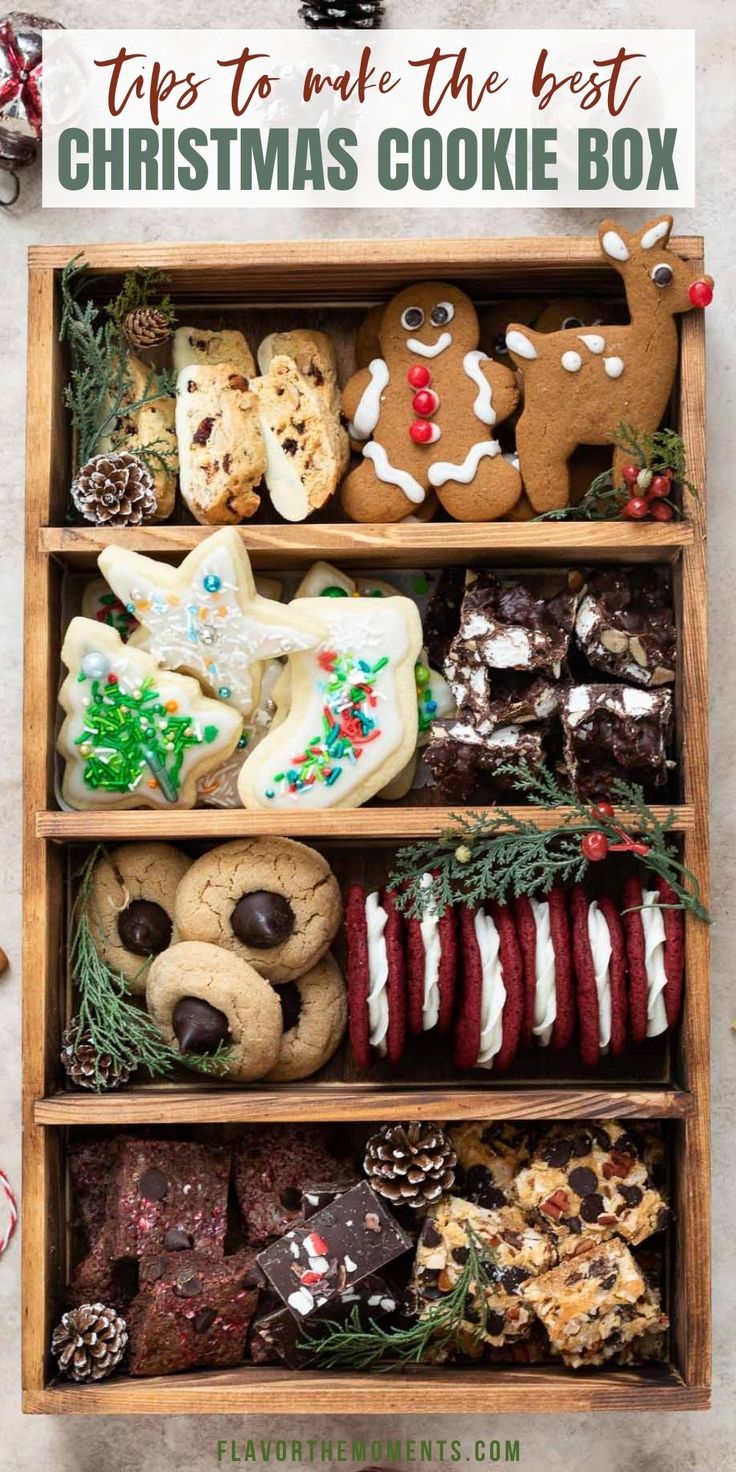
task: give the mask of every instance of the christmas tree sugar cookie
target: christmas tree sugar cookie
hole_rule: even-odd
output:
[[[243,766],[238,786],[244,807],[270,809],[299,808],[307,810],[359,806],[380,791],[406,765],[416,746],[418,730],[415,666],[422,648],[422,625],[415,604],[403,597],[376,598],[325,597],[299,600],[309,618],[323,620],[327,634],[316,648],[289,656],[290,705],[287,717],[271,730]]]
[[[57,745],[65,764],[61,792],[63,801],[73,808],[193,807],[198,778],[224,761],[236,747],[242,732],[242,719],[230,705],[204,697],[196,680],[160,669],[146,651],[124,643],[112,627],[79,617],[71,621],[62,650],[62,659],[69,671],[58,696],[66,715]]]
[[[266,660],[315,646],[323,635],[322,625],[303,612],[258,596],[249,560],[237,532],[226,528],[207,537],[177,568],[115,546],[107,547],[97,560],[106,580],[142,625],[134,641],[163,666],[196,675],[209,692],[236,708],[246,719],[258,704],[262,665]]]

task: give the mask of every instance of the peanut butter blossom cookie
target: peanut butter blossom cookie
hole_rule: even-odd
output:
[[[281,1009],[276,991],[250,965],[219,947],[201,942],[180,942],[156,959],[150,968],[146,992],[147,1007],[166,1041],[182,1053],[211,1054],[223,1047],[227,1055],[227,1076],[242,1083],[263,1077],[275,1064],[279,1056],[283,1029]]]
[[[306,1078],[317,1072],[332,1056],[343,1037],[347,1020],[347,992],[342,973],[331,955],[327,954],[302,977],[279,986],[277,996],[282,1009],[283,1035],[278,1062],[268,1075],[269,1082],[283,1082]]]
[[[102,959],[111,969],[122,974],[130,990],[135,993],[144,994],[148,960],[164,951],[180,938],[174,920],[174,901],[178,885],[190,866],[191,860],[174,846],[162,842],[124,844],[101,856],[94,868],[89,907],[90,923],[97,948]]]
[[[177,891],[176,920],[183,938],[221,946],[241,957],[272,983],[284,983],[300,977],[324,956],[341,922],[342,910],[339,886],[326,860],[313,849],[283,837],[239,840],[216,847],[194,863]]]

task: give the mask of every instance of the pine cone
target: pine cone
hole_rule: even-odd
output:
[[[166,362],[171,338],[171,325],[165,314],[155,307],[145,306],[131,310],[124,319],[123,328],[124,335],[130,347],[138,357],[151,366],[160,367]]]
[[[364,1166],[367,1177],[374,1190],[397,1206],[408,1206],[415,1210],[428,1206],[451,1189],[455,1178],[456,1154],[451,1142],[442,1129],[432,1123],[418,1122],[407,1125],[386,1126],[370,1138],[367,1145]]]
[[[384,11],[382,0],[305,0],[299,11],[299,15],[308,28],[379,28],[382,22]]]
[[[99,1053],[93,1043],[88,1028],[81,1028],[79,1017],[73,1017],[62,1035],[61,1061],[70,1080],[76,1087],[98,1091],[114,1089],[128,1082],[131,1070],[115,1064],[109,1054]]]
[[[71,488],[72,501],[86,520],[104,526],[137,526],[152,519],[157,509],[157,499],[151,475],[141,460],[131,453],[122,451],[94,456],[79,472]]]
[[[77,1381],[97,1381],[110,1375],[123,1359],[128,1340],[126,1321],[117,1315],[115,1310],[100,1303],[82,1305],[64,1314],[52,1335],[51,1352],[58,1359],[60,1372],[68,1378]]]

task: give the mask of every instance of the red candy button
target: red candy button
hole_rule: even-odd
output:
[[[409,434],[414,443],[421,445],[425,445],[434,441],[435,434],[434,427],[425,420],[419,420],[412,423],[409,429]]]
[[[689,294],[690,300],[694,306],[702,308],[710,304],[713,298],[713,289],[711,284],[705,280],[697,280],[689,287]]]
[[[418,364],[412,366],[408,371],[407,377],[410,385],[416,389],[422,389],[428,387],[431,382],[431,373],[428,367]]]
[[[413,408],[416,413],[423,417],[430,417],[438,411],[440,401],[438,394],[434,391],[430,389],[424,389],[416,393],[413,399]]]

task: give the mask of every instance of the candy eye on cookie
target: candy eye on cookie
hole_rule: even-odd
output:
[[[671,267],[665,263],[661,263],[653,268],[651,275],[651,279],[657,287],[662,288],[669,286],[673,279],[673,271]]]
[[[455,315],[455,309],[451,302],[447,301],[442,301],[433,306],[430,316],[430,320],[433,326],[438,327],[443,327],[449,324],[453,319]]]
[[[401,318],[401,325],[404,329],[412,331],[421,328],[425,320],[425,315],[423,309],[417,306],[409,306],[403,312]]]

